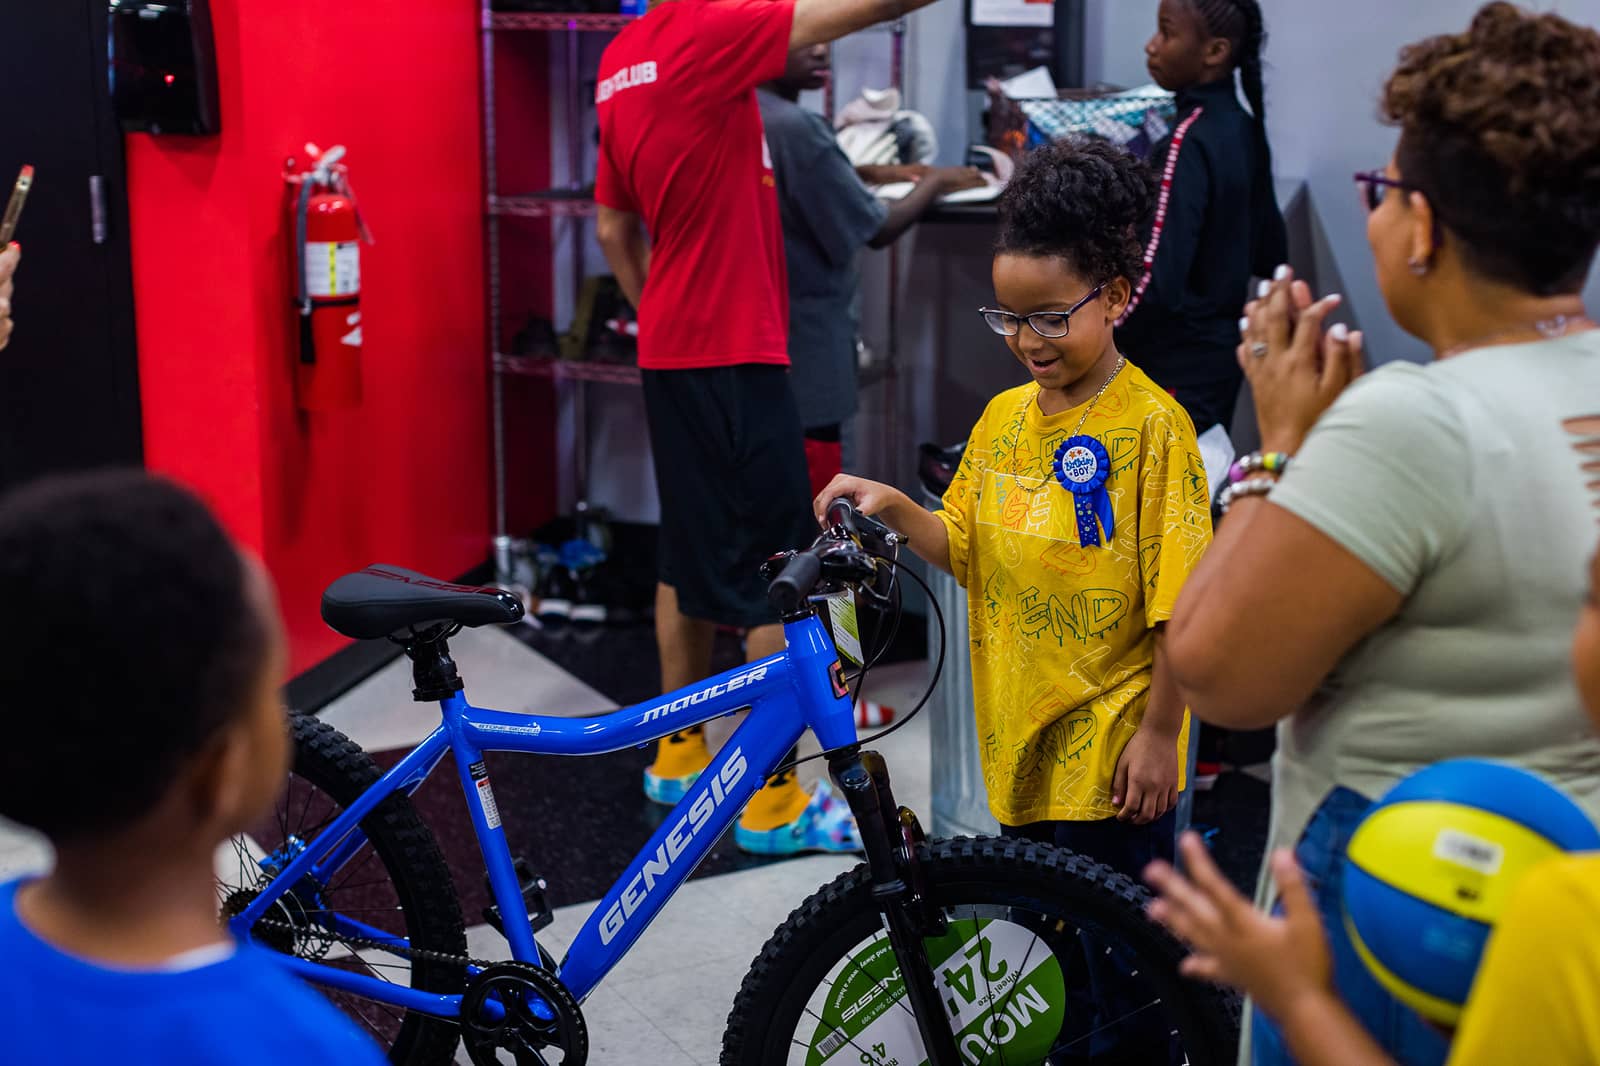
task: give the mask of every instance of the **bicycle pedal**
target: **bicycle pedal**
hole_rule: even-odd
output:
[[[537,933],[554,923],[553,912],[546,898],[548,884],[545,879],[533,873],[529,864],[523,857],[517,857],[512,861],[532,930]],[[483,909],[483,920],[503,936],[505,932],[503,917],[497,904],[491,904]],[[486,874],[484,881],[486,891],[493,897],[493,889]]]

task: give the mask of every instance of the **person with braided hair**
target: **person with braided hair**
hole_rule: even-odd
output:
[[[1155,82],[1178,97],[1174,131],[1155,148],[1150,161],[1163,180],[1162,196],[1146,236],[1144,264],[1128,311],[1118,325],[1117,341],[1129,358],[1180,401],[1201,433],[1218,423],[1228,430],[1243,377],[1234,357],[1240,319],[1251,277],[1264,277],[1287,258],[1285,227],[1273,189],[1270,150],[1266,134],[1262,63],[1265,30],[1258,0],[1161,0],[1156,32],[1146,45],[1147,67]],[[1250,107],[1248,113],[1238,102],[1239,87]]]

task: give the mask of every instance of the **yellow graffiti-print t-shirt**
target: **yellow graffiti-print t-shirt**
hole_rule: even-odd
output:
[[[968,591],[970,640],[978,736],[991,811],[1004,825],[1049,820],[1093,821],[1115,815],[1111,790],[1120,753],[1143,719],[1153,672],[1154,626],[1169,619],[1182,585],[1211,539],[1209,491],[1192,424],[1177,402],[1129,363],[1091,410],[1081,431],[1104,444],[1113,467],[1108,483],[1115,533],[1096,547],[1080,547],[1073,496],[1050,473],[1056,447],[1078,426],[1084,406],[1047,416],[1038,408],[1036,383],[1007,391],[993,399],[976,426],[938,514],[948,528],[951,569]],[[1186,713],[1177,751],[1184,752],[1189,725]]]

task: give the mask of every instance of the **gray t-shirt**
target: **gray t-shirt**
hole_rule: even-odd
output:
[[[793,386],[804,427],[832,426],[854,415],[857,406],[855,298],[858,254],[882,226],[889,209],[871,194],[839,147],[825,119],[763,88],[758,97],[778,190],[787,261],[790,304],[789,349]]]
[[[1585,591],[1586,565],[1600,535],[1569,419],[1600,413],[1600,330],[1547,341],[1483,348],[1424,366],[1392,363],[1358,380],[1320,420],[1269,500],[1302,518],[1347,549],[1406,597],[1397,616],[1352,650],[1304,707],[1279,724],[1270,846],[1292,846],[1327,792],[1340,784],[1372,798],[1421,765],[1459,756],[1504,760],[1543,775],[1600,821],[1600,745],[1579,703],[1568,652]]]

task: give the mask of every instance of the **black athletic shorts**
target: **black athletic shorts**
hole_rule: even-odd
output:
[[[660,581],[676,590],[680,609],[685,616],[731,626],[754,627],[779,621],[768,604],[766,584],[758,573],[761,562],[779,551],[810,546],[819,531],[811,509],[802,429],[786,366],[749,364],[726,367],[641,372],[660,503]]]

